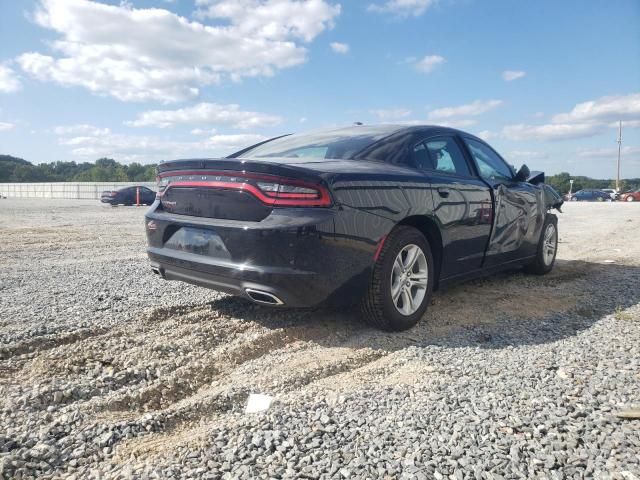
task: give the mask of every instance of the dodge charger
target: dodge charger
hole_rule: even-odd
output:
[[[559,209],[563,200],[544,183],[544,173],[531,173],[525,164],[517,172],[487,142],[463,131],[435,126],[358,125],[275,137],[223,158],[197,158],[161,162],[158,168],[158,196],[145,218],[151,269],[164,279],[182,281],[245,297],[256,303],[284,307],[359,306],[365,321],[384,330],[404,330],[416,324],[426,311],[433,291],[445,285],[507,269],[523,268],[533,274],[545,274],[553,268],[558,244],[557,218],[550,210]]]

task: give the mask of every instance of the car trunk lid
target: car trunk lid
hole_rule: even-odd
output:
[[[159,178],[159,198],[163,209],[173,214],[232,220],[260,221],[267,217],[274,208],[290,206],[325,207],[331,204],[330,196],[321,178],[311,170],[303,167],[269,162],[254,162],[237,159],[208,159],[204,160],[182,160],[162,163],[158,168]]]

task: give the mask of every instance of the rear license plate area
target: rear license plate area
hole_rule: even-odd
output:
[[[231,256],[220,236],[212,230],[189,227],[182,227],[175,231],[163,246],[166,248],[194,254],[226,259],[230,259]]]

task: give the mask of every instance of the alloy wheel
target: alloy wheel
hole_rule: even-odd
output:
[[[555,226],[553,223],[549,223],[545,231],[543,243],[543,258],[545,265],[550,265],[553,260],[557,247],[557,234]]]
[[[391,274],[391,295],[393,303],[396,308],[402,315],[409,316],[416,312],[420,307],[425,297],[428,283],[428,268],[426,256],[420,247],[414,244],[410,244],[403,247],[396,257],[393,266]]]

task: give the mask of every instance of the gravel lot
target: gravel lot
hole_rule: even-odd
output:
[[[616,413],[640,406],[640,204],[569,204],[559,216],[560,247],[556,269],[544,278],[513,271],[440,291],[418,327],[398,335],[370,330],[342,311],[279,311],[185,284],[162,281],[149,271],[144,250],[143,207],[105,208],[91,201],[0,200],[0,473],[6,478],[308,478],[433,479],[567,478],[640,479],[640,420],[618,418]],[[244,414],[248,393],[265,393],[276,398],[268,412]]]

